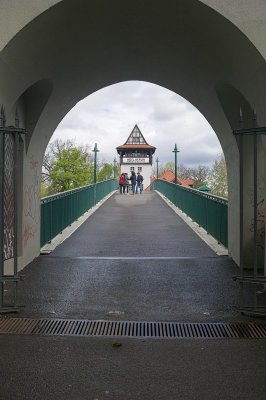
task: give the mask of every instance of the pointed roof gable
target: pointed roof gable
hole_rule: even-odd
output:
[[[142,149],[150,149],[154,154],[156,147],[149,145],[145,139],[139,128],[137,124],[136,124],[133,129],[128,138],[124,144],[117,147],[117,150]]]
[[[148,144],[145,139],[139,128],[137,124],[134,127],[127,140],[125,143],[125,145],[140,144]]]

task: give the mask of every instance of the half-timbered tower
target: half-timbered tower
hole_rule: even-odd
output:
[[[136,175],[139,171],[144,178],[143,185],[144,189],[149,186],[150,182],[150,178],[152,174],[152,169],[153,155],[156,149],[155,147],[148,144],[145,139],[138,126],[135,125],[126,142],[122,145],[117,147],[117,151],[120,157],[121,172],[127,172],[130,177],[132,171],[135,171]]]

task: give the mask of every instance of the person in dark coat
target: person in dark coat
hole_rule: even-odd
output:
[[[129,178],[131,182],[132,188],[132,193],[134,196],[136,189],[136,175],[134,171],[132,171],[130,178]]]
[[[129,178],[127,173],[125,173],[124,176],[124,182],[125,192],[123,193],[128,194],[129,190]]]
[[[138,193],[138,188],[139,190],[141,195],[143,188],[143,177],[140,173],[139,171],[137,174],[137,179],[136,177],[137,182],[137,186],[136,193]]]

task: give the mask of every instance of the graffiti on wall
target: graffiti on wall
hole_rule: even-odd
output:
[[[26,184],[24,188],[23,194],[24,214],[24,225],[22,237],[23,245],[24,247],[28,245],[29,241],[34,238],[37,232],[39,223],[39,190],[38,167],[38,162],[32,158],[30,161],[30,166],[31,184]]]

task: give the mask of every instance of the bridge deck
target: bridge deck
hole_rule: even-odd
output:
[[[69,318],[100,319],[110,321],[153,321],[206,322],[237,322],[242,319],[234,310],[237,299],[237,285],[230,279],[237,269],[228,257],[217,257],[199,238],[155,193],[138,196],[126,196],[114,195],[101,207],[67,240],[50,255],[39,257],[22,272],[26,279],[20,286],[20,299],[27,307],[18,316],[34,318]],[[73,399],[151,400],[194,399],[262,399],[265,392],[265,348],[263,339],[180,339],[168,340],[119,338],[122,347],[114,348],[112,337],[102,337],[14,335],[0,335],[0,380],[1,394],[4,399],[20,400]]]
[[[112,318],[131,320],[205,321],[214,321],[238,319],[239,315],[235,310],[238,294],[238,286],[232,279],[232,275],[236,274],[237,269],[229,257],[218,257],[156,193],[145,193],[141,195],[121,195],[117,193],[108,200],[69,238],[60,245],[48,256],[41,256],[24,270],[25,282],[20,288],[20,297],[27,306],[22,316],[41,317],[53,316],[57,317],[97,319]]]

